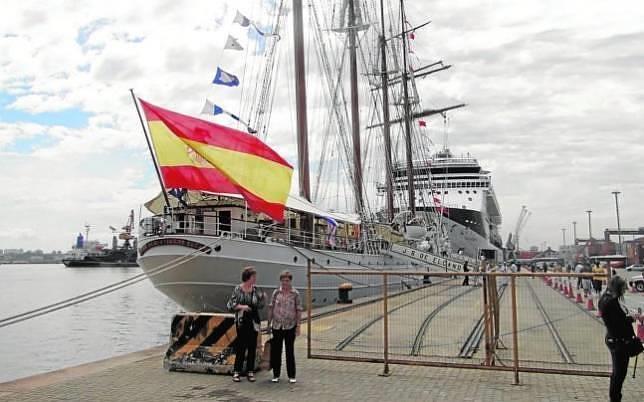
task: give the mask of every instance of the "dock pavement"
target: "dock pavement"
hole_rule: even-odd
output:
[[[292,401],[303,402],[332,401],[528,401],[607,401],[609,379],[547,374],[521,374],[521,385],[512,385],[512,373],[481,370],[391,365],[391,376],[381,377],[382,365],[376,364],[307,359],[305,351],[305,338],[300,337],[296,344],[298,384],[287,384],[284,377],[279,385],[270,382],[271,375],[267,372],[260,372],[256,383],[249,383],[244,378],[240,384],[232,383],[231,376],[169,372],[162,368],[163,346],[105,360],[0,384],[0,402],[63,401],[222,401],[250,402],[255,401]],[[630,371],[624,385],[624,402],[644,401],[644,375],[632,380]]]

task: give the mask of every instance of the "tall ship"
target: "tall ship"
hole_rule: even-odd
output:
[[[213,84],[216,101],[207,98],[199,119],[158,107],[132,95],[155,166],[162,192],[145,206],[153,215],[139,221],[138,262],[155,287],[189,311],[222,312],[244,266],[256,267],[259,287],[267,292],[279,286],[279,271],[290,269],[295,288],[306,289],[308,268],[353,270],[357,275],[315,275],[312,284],[313,305],[336,303],[340,284],[351,283],[353,298],[381,293],[381,277],[358,274],[374,270],[398,270],[388,284],[392,291],[427,285],[428,277],[407,276],[408,271],[460,271],[466,262],[474,265],[482,253],[496,259],[496,231],[501,219],[487,174],[473,159],[467,161],[428,153],[426,135],[417,122],[465,105],[424,109],[415,80],[448,68],[442,61],[416,66],[410,41],[427,22],[414,27],[407,21],[403,2],[366,3],[351,0],[327,1],[312,1],[305,11],[300,0],[272,2],[269,10],[258,6],[251,15],[237,10],[231,18],[234,28],[247,30],[249,41],[243,42],[230,33],[222,50],[229,56],[245,54],[249,72],[241,79],[226,67],[217,66]],[[288,106],[279,87],[289,87],[288,79],[293,86],[295,125],[297,187],[297,194],[288,193],[292,169],[289,163],[267,144],[273,143],[271,121],[273,105]],[[289,34],[292,42],[293,65],[279,70],[281,49]],[[433,193],[464,182],[470,194]],[[316,71],[315,84],[307,86],[307,68]],[[304,40],[304,10],[308,19],[310,41]],[[236,97],[240,102],[231,107],[218,101]],[[385,206],[379,206],[379,193],[386,195]],[[311,169],[309,157],[316,158]],[[378,189],[384,173],[385,183]]]

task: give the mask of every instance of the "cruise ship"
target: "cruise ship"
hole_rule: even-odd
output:
[[[492,184],[491,172],[481,168],[479,162],[470,155],[456,156],[448,149],[444,149],[427,159],[414,161],[413,176],[417,206],[417,213],[424,213],[438,217],[444,234],[447,238],[451,252],[461,252],[467,256],[476,258],[482,255],[488,259],[502,259],[502,241],[498,229],[502,222],[500,208]],[[398,200],[404,200],[407,195],[407,170],[404,164],[394,165],[393,175],[394,197]],[[378,191],[383,194],[384,188],[379,185]]]

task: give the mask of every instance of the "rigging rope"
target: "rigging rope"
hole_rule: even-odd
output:
[[[12,316],[0,319],[0,328],[13,325],[28,320],[79,304],[113,292],[132,285],[177,267],[201,255],[205,254],[205,251],[197,250],[189,254],[178,257],[153,269],[148,273],[143,273],[135,275],[127,279],[113,283],[107,286],[97,289],[54,303]],[[216,240],[204,246],[204,249],[216,245],[221,239]]]

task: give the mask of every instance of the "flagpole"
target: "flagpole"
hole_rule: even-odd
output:
[[[134,102],[140,122],[149,151],[151,155],[152,159],[162,192],[167,207],[171,208],[167,193],[165,188],[157,161],[154,153],[152,147],[150,140],[145,127],[138,103],[132,88],[129,89],[131,94],[133,102]]]

